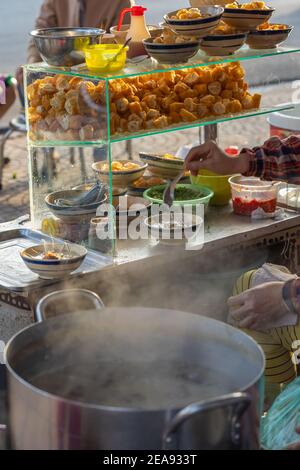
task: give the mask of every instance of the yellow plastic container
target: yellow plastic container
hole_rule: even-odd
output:
[[[211,204],[214,205],[220,206],[228,204],[231,198],[231,188],[229,183],[229,179],[231,175],[219,175],[215,173],[211,172],[207,170],[201,170],[198,176],[190,176],[191,182],[193,184],[209,187],[214,193],[214,197],[211,199]]]
[[[92,72],[96,73],[101,72],[115,72],[121,70],[125,66],[128,48],[129,47],[125,47],[122,51],[116,58],[113,62],[110,62],[118,53],[124,45],[116,44],[94,44],[96,45],[91,45],[85,48],[84,51],[87,68]]]

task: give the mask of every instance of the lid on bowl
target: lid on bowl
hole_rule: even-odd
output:
[[[287,130],[296,131],[300,131],[300,102],[296,103],[283,103],[278,106],[294,106],[293,109],[277,112],[274,113],[267,118],[268,123],[273,126]]]

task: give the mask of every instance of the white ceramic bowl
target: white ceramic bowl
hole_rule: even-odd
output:
[[[177,160],[167,159],[160,155],[153,155],[141,152],[139,155],[141,160],[142,161],[148,164],[148,170],[152,175],[160,177],[164,179],[172,179],[176,177],[182,170],[184,165],[184,160]]]
[[[247,40],[247,43],[251,49],[268,49],[275,48],[286,40],[294,27],[286,25],[288,29],[276,30],[258,30],[249,32]]]
[[[139,165],[139,168],[123,171],[112,171],[112,183],[114,187],[119,188],[126,188],[133,182],[140,178],[144,173],[148,165],[144,163],[139,161],[129,160],[120,160],[121,163],[126,163],[130,162]],[[109,171],[103,169],[103,166],[107,164],[106,162],[96,162],[91,165],[96,174],[99,179],[104,183],[110,185],[110,178]]]
[[[238,32],[231,34],[226,34],[210,35],[206,36],[200,40],[200,49],[204,51],[207,55],[212,56],[224,56],[231,55],[242,47],[246,41],[247,37],[247,32]]]
[[[59,279],[67,276],[78,269],[84,260],[87,254],[87,250],[82,246],[72,244],[68,244],[69,250],[65,247],[63,252],[67,254],[71,253],[71,257],[67,259],[55,260],[45,260],[41,259],[41,255],[46,251],[44,245],[38,245],[26,249],[21,252],[21,256],[24,262],[29,269],[43,279]],[[52,251],[60,253],[65,245],[62,244],[54,243],[53,245],[49,243],[49,251]]]
[[[164,20],[169,26],[173,30],[178,34],[185,36],[192,36],[198,38],[206,36],[210,31],[217,27],[222,17],[223,11],[224,13],[224,8],[217,6],[205,6],[199,8],[200,12],[204,15],[209,15],[208,17],[193,19],[171,19],[172,16],[176,15],[178,10],[171,12],[164,16]]]
[[[170,64],[185,63],[197,53],[199,49],[199,41],[188,41],[184,43],[172,44],[165,44],[157,43],[153,42],[153,39],[148,39],[143,41],[143,43],[148,54],[155,59],[160,63]]]
[[[238,30],[250,31],[255,30],[260,25],[268,21],[271,16],[276,9],[270,7],[265,10],[251,10],[239,8],[237,9],[225,8],[222,18],[224,22]]]

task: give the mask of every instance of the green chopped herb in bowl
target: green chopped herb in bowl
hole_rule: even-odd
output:
[[[199,204],[203,204],[206,206],[208,206],[210,200],[214,195],[213,191],[208,188],[204,186],[195,185],[191,184],[178,184],[175,190],[175,194],[174,205],[191,205],[195,206]],[[146,190],[143,195],[146,199],[150,200],[152,203],[163,204],[163,196],[166,186],[167,185],[158,185],[160,186],[155,186]]]

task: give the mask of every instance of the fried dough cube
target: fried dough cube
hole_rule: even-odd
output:
[[[73,115],[79,114],[79,108],[78,97],[73,96],[73,97],[68,98],[65,103],[65,105],[64,107],[68,114]]]
[[[192,112],[196,110],[196,104],[193,98],[186,98],[184,101],[184,109],[189,110],[187,111]]]
[[[119,98],[119,99],[115,101],[115,104],[118,112],[123,113],[127,111],[129,107],[129,102],[127,98],[123,97],[124,98]]]
[[[244,78],[245,74],[245,72],[243,68],[239,65],[236,65],[236,64],[231,68],[229,68],[229,75],[232,79],[236,80]]]
[[[254,107],[253,104],[253,100],[251,95],[247,94],[241,101],[242,105],[244,109],[252,109]]]
[[[129,104],[129,108],[131,113],[134,113],[138,114],[142,112],[142,108],[139,102],[133,102]]]
[[[151,120],[147,120],[145,123],[145,128],[148,129],[153,129],[154,127],[154,123],[153,119],[149,119]]]
[[[180,81],[174,87],[174,91],[179,95],[187,91],[188,90],[190,90],[190,87],[186,84],[184,82]]]
[[[208,90],[208,87],[206,83],[198,84],[197,84],[192,88],[196,91],[197,95],[198,96],[202,96],[206,94]]]
[[[162,129],[168,126],[168,123],[167,116],[163,115],[158,118],[154,120],[153,121],[154,127]]]
[[[206,116],[207,114],[208,116],[209,111],[207,106],[203,104],[199,104],[196,106],[196,110],[199,118],[202,118]]]
[[[44,95],[42,98],[41,103],[44,108],[46,111],[50,110],[51,106],[50,99],[52,99],[48,96],[50,95]]]
[[[149,109],[146,115],[146,119],[149,120],[157,119],[160,115],[160,112],[158,110],[154,109]]]
[[[132,120],[128,122],[128,131],[131,132],[136,132],[140,130],[141,130],[142,126],[142,120],[140,119],[136,119],[138,120]]]
[[[210,83],[212,80],[213,82],[212,75],[212,71],[210,68],[206,67],[201,67],[201,68],[199,71],[199,76],[202,83]]]
[[[216,102],[216,98],[212,95],[207,95],[201,98],[200,97],[199,103],[204,105],[208,107],[210,107]]]
[[[152,80],[146,80],[148,81],[144,84],[144,88],[147,89],[152,90],[156,88],[157,86],[157,84],[155,80],[151,79]]]
[[[117,128],[117,132],[121,132],[119,133],[126,132],[128,130],[127,125],[127,120],[123,118],[121,118],[119,124]]]
[[[81,141],[89,141],[93,139],[94,135],[94,129],[92,125],[86,125],[80,129],[79,132],[79,137]]]
[[[33,111],[29,111],[28,114],[29,123],[32,124],[33,124],[40,120],[41,118],[41,117],[38,113],[37,114],[35,110],[31,110]]]
[[[68,130],[70,126],[70,122],[69,115],[64,113],[57,116],[57,121],[63,130]]]
[[[78,77],[72,77],[69,81],[69,89],[77,90],[80,86],[82,81],[82,78]]]
[[[66,99],[65,93],[62,91],[56,93],[55,94],[51,99],[50,101],[51,107],[58,111],[63,110],[65,105]]]
[[[227,99],[231,99],[233,96],[233,92],[230,90],[225,90],[227,89],[223,90],[222,91],[220,95],[222,98]]]
[[[46,77],[40,81],[38,90],[38,94],[42,96],[42,95],[47,94],[52,94],[56,92],[55,78],[53,77]]]
[[[245,90],[239,88],[237,92],[233,92],[233,98],[236,99],[240,100],[240,101],[247,95],[246,91],[243,91]]]
[[[58,91],[68,91],[70,88],[70,82],[69,78],[64,75],[58,75],[56,79],[56,87]]]
[[[157,103],[157,96],[154,94],[150,94],[146,96],[141,100],[146,103],[149,108],[157,108],[158,104]]]
[[[190,112],[183,108],[179,113],[184,122],[192,122],[197,120],[198,118],[199,117],[195,114],[191,112]]]
[[[238,100],[231,100],[228,106],[228,112],[235,113],[241,112],[243,109],[241,102]]]
[[[169,123],[173,124],[178,123],[181,121],[181,117],[179,113],[174,111],[175,112],[171,112],[169,116],[171,122]]]
[[[36,80],[36,81],[29,85],[28,85],[26,90],[27,92],[27,96],[30,101],[34,99],[38,94],[39,84],[40,80]]]
[[[194,71],[187,74],[184,79],[184,83],[185,83],[190,86],[197,85],[195,84],[199,83],[200,79],[199,74]]]
[[[228,81],[225,86],[226,91],[227,90],[231,90],[233,92],[237,92],[239,88],[238,85],[237,81]]]
[[[184,107],[184,104],[180,102],[175,102],[171,104],[170,103],[169,109],[170,107],[170,113],[174,112],[178,112],[179,114],[180,110]]]
[[[253,107],[255,108],[259,108],[261,103],[262,95],[257,93],[255,93],[252,98],[253,103]]]
[[[214,114],[218,115],[222,115],[226,113],[226,106],[221,102],[217,102],[212,106],[212,110]]]
[[[218,81],[214,81],[208,84],[208,90],[210,94],[216,96],[220,94],[222,90],[222,86],[220,82]]]

